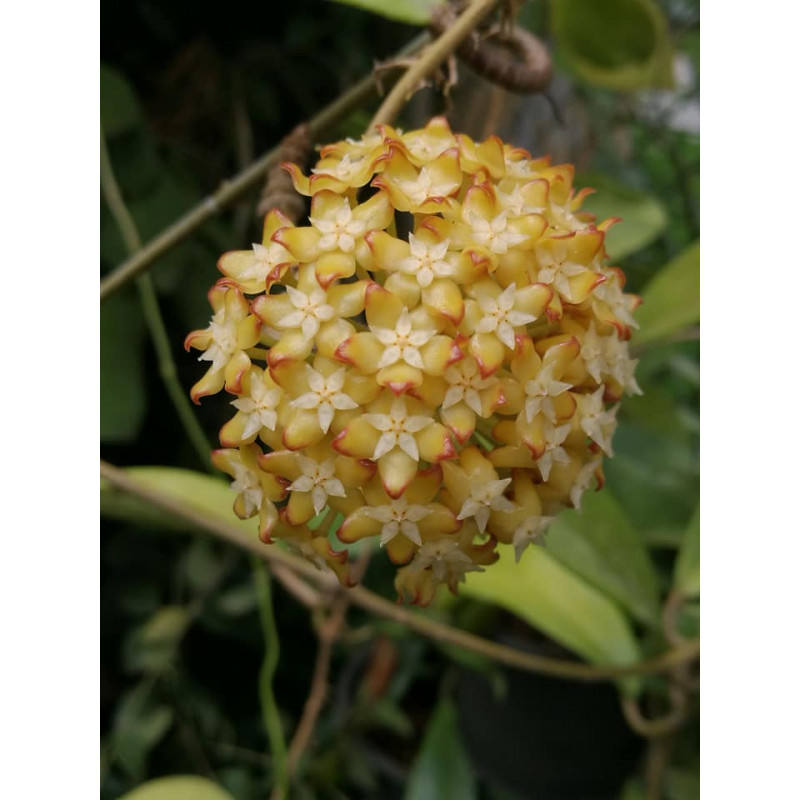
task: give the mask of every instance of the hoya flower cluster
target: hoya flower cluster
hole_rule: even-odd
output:
[[[214,463],[234,479],[235,511],[242,519],[258,515],[262,540],[283,539],[308,558],[348,581],[347,550],[331,548],[333,530],[342,544],[374,536],[398,566],[396,588],[404,599],[426,605],[443,582],[454,591],[467,574],[495,561],[497,542],[513,545],[518,556],[541,537],[560,508],[580,506],[583,492],[602,483],[602,456],[611,454],[617,402],[623,394],[639,392],[627,346],[638,297],[623,293],[623,272],[605,265],[604,235],[614,220],[599,222],[578,211],[586,191],[574,192],[572,165],[553,166],[493,137],[482,143],[452,132],[443,118],[434,118],[424,129],[403,133],[385,125],[361,138],[325,146],[310,176],[287,164],[297,192],[310,198],[309,226],[295,226],[276,209],[266,216],[262,244],[222,255],[218,266],[224,276],[209,292],[214,315],[208,328],[186,337],[210,368],[191,391],[194,401],[224,389],[233,396],[234,416],[222,429]]]

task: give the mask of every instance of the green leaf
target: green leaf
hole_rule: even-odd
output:
[[[698,240],[655,274],[642,293],[642,304],[635,316],[641,328],[635,333],[633,340],[636,346],[666,338],[682,329],[698,323],[700,318],[700,244]]]
[[[148,781],[120,798],[118,800],[234,800],[233,796],[216,783],[202,777],[186,775],[187,776],[171,776]]]
[[[180,606],[165,606],[156,611],[143,625],[136,629],[126,643],[123,656],[126,669],[130,671],[140,671],[151,674],[161,673],[174,659],[181,641],[190,623],[189,611]]]
[[[698,505],[686,529],[675,566],[674,581],[675,588],[683,597],[697,597],[700,593],[700,506]]]
[[[255,588],[251,581],[231,588],[217,595],[215,601],[215,607],[223,614],[230,616],[240,616],[250,613],[258,607],[258,600]]]
[[[371,724],[390,731],[401,738],[410,738],[414,733],[414,726],[408,716],[398,704],[388,697],[383,697],[370,702],[367,718]]]
[[[118,71],[107,65],[101,63],[100,72],[100,104],[101,116],[106,136],[110,138],[137,126],[142,119],[139,105],[134,92],[128,81]]]
[[[149,680],[139,684],[120,701],[114,721],[111,738],[114,757],[133,779],[141,779],[145,771],[147,757],[151,751],[166,734],[173,722],[173,711],[164,705],[159,705],[152,699],[152,685]]]
[[[439,703],[429,723],[417,757],[413,765],[404,796],[404,800],[471,800],[478,797],[477,782],[460,738],[456,709],[450,699],[443,699]]]
[[[563,564],[615,600],[641,622],[655,626],[659,621],[658,589],[654,567],[642,539],[612,494],[608,490],[584,495],[582,511],[571,510],[561,513],[549,528],[547,536],[547,550]]]
[[[672,47],[669,37],[667,20],[655,0],[606,0],[602,4],[592,0],[558,0],[552,4],[552,27],[559,52],[578,76],[586,82],[605,88],[623,91],[630,91],[645,88],[672,88]]]
[[[235,496],[227,481],[194,471],[167,467],[131,467],[124,471],[143,486],[160,492],[209,516],[240,528],[250,534],[257,533],[257,522],[255,518],[247,520],[239,520],[232,511]],[[115,511],[131,512],[135,514],[137,509],[145,507],[137,505],[121,506],[110,503]],[[101,483],[101,499],[103,493],[118,494],[110,484]],[[188,524],[183,527],[188,530],[196,530],[195,526]]]
[[[426,25],[430,22],[433,10],[438,6],[443,5],[446,0],[333,0],[341,4],[353,6],[390,19],[414,25]]]
[[[614,438],[615,456],[604,463],[604,470],[609,488],[616,493],[617,499],[638,532],[651,545],[655,540],[670,541],[676,548],[687,521],[695,506],[699,492],[699,469],[696,439],[682,434],[680,419],[673,415],[673,434],[643,425],[622,416]],[[647,393],[641,398],[627,398],[633,402],[647,401]]]
[[[516,564],[512,547],[502,545],[498,548],[500,556],[498,561],[484,572],[468,574],[466,582],[460,589],[461,595],[494,604],[509,611],[572,651],[597,665],[624,665],[634,663],[640,659],[640,650],[628,620],[612,600],[566,567],[542,547],[528,548]],[[638,679],[626,679],[620,683],[628,691],[637,691],[640,683]]]
[[[597,191],[588,197],[581,208],[596,215],[598,221],[619,216],[623,220],[609,229],[605,238],[605,247],[612,261],[617,262],[653,243],[667,229],[668,215],[663,205],[653,196],[627,187],[604,175],[598,174],[583,175],[581,186],[590,186]]]
[[[146,406],[144,383],[143,340],[144,326],[136,295],[126,291],[117,294],[101,306],[100,321],[100,384],[101,388],[100,407],[100,423],[101,441],[108,443],[124,443],[135,439],[139,432],[144,417]]]
[[[219,565],[219,559],[212,542],[203,538],[196,538],[192,542],[185,556],[183,566],[187,581],[194,591],[201,593],[208,591],[214,584],[218,577]]]

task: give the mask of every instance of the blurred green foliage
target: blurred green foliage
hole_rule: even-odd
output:
[[[615,0],[604,5],[581,0],[525,3],[519,18],[552,45],[558,71],[552,94],[572,127],[562,129],[540,97],[525,105],[578,166],[578,182],[598,189],[585,206],[600,217],[621,216],[607,238],[610,257],[626,271],[629,289],[640,294],[637,378],[645,394],[624,401],[603,493],[584,497],[584,514],[566,513],[553,525],[547,546],[515,563],[511,551],[488,573],[471,576],[460,598],[442,597],[427,613],[492,638],[546,654],[617,664],[665,649],[658,606],[673,586],[685,599],[680,632],[693,636],[699,629],[699,343],[692,341],[699,318],[699,143],[696,120],[699,86],[699,5],[693,0]],[[101,797],[105,800],[181,800],[181,791],[198,800],[252,800],[270,795],[274,770],[259,701],[259,674],[265,654],[257,594],[247,558],[132,500],[106,490],[102,493]],[[364,6],[391,8],[394,18],[421,25],[434,2],[340,4],[310,0],[258,11],[244,3],[208,8],[180,0],[141,2],[102,10],[101,115],[118,181],[145,242],[248,162],[407,41],[415,28],[365,12]],[[351,610],[347,634],[334,653],[330,698],[292,790],[296,798],[524,798],[532,795],[531,785],[497,781],[486,757],[462,741],[463,693],[453,691],[467,675],[485,681],[498,701],[491,734],[502,751],[526,735],[509,724],[500,697],[517,685],[509,671],[465,653],[426,642],[400,626]],[[160,380],[135,292],[126,290],[101,307],[101,450],[104,457],[122,466],[151,465],[137,476],[234,524],[226,482],[197,473],[202,467],[183,435]],[[161,259],[152,272],[173,343],[179,378],[187,389],[199,376],[196,361],[180,349],[184,334],[207,323],[206,291],[215,279],[218,254],[257,239],[256,190]],[[294,731],[307,693],[317,643],[306,610],[277,588],[273,606],[281,651],[273,682],[283,731]],[[681,732],[667,780],[667,796],[681,800],[698,797],[698,732],[692,724]],[[565,713],[546,723],[552,746],[586,748],[567,721],[587,703],[579,688],[559,681],[541,685],[530,679],[535,702],[558,691]],[[603,764],[565,770],[558,799],[595,797]],[[108,272],[126,256],[108,208],[101,203],[101,271]],[[625,760],[614,797],[640,796],[640,762]],[[371,589],[391,597],[393,569],[376,557],[366,579]],[[197,413],[212,442],[227,413],[224,403],[205,403]],[[357,135],[370,116],[366,107],[330,135]],[[595,741],[613,737],[612,720],[585,719]],[[531,765],[559,757],[546,749],[530,754]],[[658,700],[664,681],[649,679],[644,687]],[[532,147],[522,121],[513,141]],[[530,727],[546,724],[533,711]]]

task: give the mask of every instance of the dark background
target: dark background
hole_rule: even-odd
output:
[[[102,4],[101,47],[101,109],[112,161],[123,192],[145,242],[264,151],[416,35],[418,29],[330,2],[196,4],[179,0]],[[150,777],[181,773],[203,774],[223,783],[238,800],[268,796],[271,768],[257,688],[264,647],[248,559],[215,543],[166,530],[162,524],[106,518],[102,527],[101,796],[111,800]],[[589,687],[514,673],[430,644],[391,624],[351,611],[349,634],[334,655],[331,698],[295,796],[401,798],[437,701],[444,696],[457,710],[463,742],[452,761],[478,777],[472,788],[481,798],[619,798],[624,780],[640,770],[643,744],[623,725],[613,687]],[[633,292],[699,236],[699,140],[696,129],[676,126],[674,116],[696,101],[699,88],[699,18],[696,3],[662,3],[676,48],[690,68],[688,83],[663,97],[623,94],[585,84],[570,74],[556,46],[557,78],[550,93],[567,125],[560,125],[545,98],[503,98],[462,66],[450,113],[452,127],[483,137],[489,108],[494,131],[508,141],[576,163],[580,174],[606,184],[606,195],[641,211],[644,243],[621,258]],[[690,341],[662,348],[639,366],[648,401],[622,422],[617,440],[620,456],[607,467],[610,483],[628,488],[620,499],[645,536],[661,575],[670,574],[679,536],[697,501],[698,344]],[[134,291],[130,286],[102,307],[102,456],[117,465],[156,464],[203,469],[185,437],[163,386]],[[202,374],[197,363],[181,346],[187,332],[208,324],[207,290],[216,278],[219,253],[247,246],[259,236],[255,190],[163,258],[152,271],[182,384],[187,390]],[[288,734],[294,729],[308,689],[316,642],[307,611],[276,587],[275,604],[282,646],[275,688]],[[455,624],[541,652],[570,655],[505,612],[461,600],[446,612]],[[697,727],[691,723],[678,743],[667,791],[676,800],[694,797]],[[101,267],[105,273],[125,258],[124,246],[105,204],[101,203]],[[208,398],[197,414],[211,441],[230,413],[221,398]],[[409,118],[420,122],[445,108],[437,94],[428,91],[413,102]],[[393,596],[391,567],[376,558],[367,583],[385,596]],[[545,7],[527,4],[521,19],[547,39],[551,31]],[[365,107],[328,136],[359,135],[374,108]],[[628,798],[640,797],[636,780],[628,782]],[[652,200],[664,216],[653,222]]]

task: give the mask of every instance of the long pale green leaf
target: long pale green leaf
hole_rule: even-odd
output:
[[[167,467],[132,467],[125,469],[131,478],[139,482],[145,487],[159,491],[210,516],[241,528],[249,533],[255,533],[257,529],[257,519],[239,520],[233,512],[234,494],[225,480],[189,470]],[[163,520],[171,522],[175,519],[159,513],[154,515],[145,503],[119,502],[124,498],[107,484],[101,483],[101,510],[111,516],[137,521],[140,513],[143,521],[152,523]],[[194,526],[175,523],[177,528],[194,530]]]
[[[578,76],[589,83],[606,88],[625,91],[654,87],[667,88],[672,85],[672,50],[666,18],[655,0],[605,0],[601,4],[595,0],[558,0],[552,4],[552,26],[558,50]]]
[[[461,741],[456,710],[451,700],[441,699],[429,723],[418,755],[406,786],[404,800],[472,800],[478,796],[476,778]]]
[[[698,505],[686,529],[676,563],[674,577],[674,585],[677,591],[684,597],[695,597],[700,595],[700,506]]]
[[[332,0],[341,4],[353,6],[386,18],[414,25],[426,25],[430,22],[433,10],[438,6],[442,5],[446,0]]]
[[[120,798],[119,800],[235,800],[232,796],[219,785],[205,778],[187,775],[185,776],[171,776],[148,781]]]
[[[614,599],[640,621],[650,625],[657,625],[659,618],[658,593],[654,567],[643,541],[612,494],[607,490],[584,495],[582,512],[572,510],[561,513],[550,527],[547,536],[547,550],[563,564]]]
[[[470,573],[459,592],[463,595],[499,606],[513,613],[564,646],[592,663],[600,665],[623,665],[633,663],[640,659],[640,649],[626,617],[611,599],[565,566],[542,547],[527,548],[519,563],[515,563],[513,547],[500,545],[500,560],[482,573]],[[626,680],[621,683],[627,691],[636,691],[639,687],[638,680]]]
[[[662,339],[698,322],[700,318],[700,245],[699,241],[689,247],[658,272],[647,285],[642,294],[642,306],[637,310],[636,318],[640,326],[633,339],[637,346]]]

